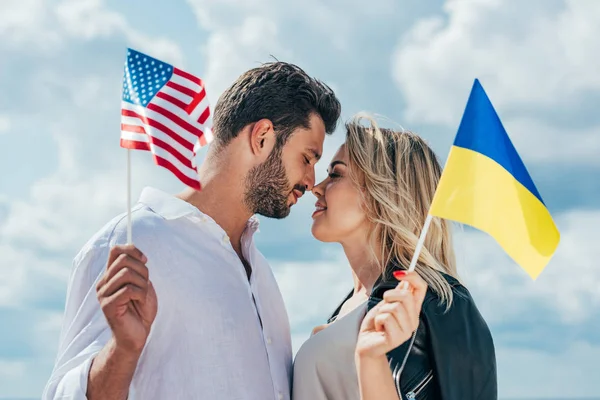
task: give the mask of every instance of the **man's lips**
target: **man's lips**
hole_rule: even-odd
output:
[[[295,188],[292,192],[294,199],[293,204],[296,204],[299,198],[302,197],[303,193],[300,191],[296,189]]]

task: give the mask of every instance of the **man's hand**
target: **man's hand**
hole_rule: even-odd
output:
[[[119,349],[128,351],[139,355],[144,347],[152,325],[157,313],[157,297],[153,286],[149,279],[149,271],[145,264],[147,260],[146,256],[132,245],[119,245],[112,248],[109,254],[106,271],[97,284],[97,295],[101,308],[112,331],[115,344]]]

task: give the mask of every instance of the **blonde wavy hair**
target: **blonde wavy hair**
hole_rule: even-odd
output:
[[[412,258],[441,174],[442,168],[434,152],[420,136],[408,131],[397,131],[379,127],[374,118],[362,112],[346,124],[346,148],[350,163],[350,175],[363,194],[363,203],[367,216],[373,227],[370,232],[369,243],[380,243],[379,248],[372,248],[375,259],[381,260],[381,274],[387,275],[387,268],[394,262],[402,268],[408,268]],[[458,279],[452,241],[450,223],[444,219],[433,218],[415,269],[448,308],[452,304],[453,296],[450,284],[439,272],[445,273]]]

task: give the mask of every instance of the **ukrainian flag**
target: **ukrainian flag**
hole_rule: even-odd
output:
[[[491,235],[509,255],[535,280],[549,261],[558,246],[560,235],[549,212],[479,81],[475,80],[465,111],[439,183],[430,210],[431,215],[470,225]]]

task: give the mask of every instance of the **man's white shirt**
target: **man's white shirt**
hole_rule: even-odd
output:
[[[139,399],[177,399],[270,400],[289,399],[292,362],[292,351],[289,321],[278,285],[266,260],[253,243],[253,234],[258,230],[258,220],[254,217],[249,220],[242,237],[243,256],[253,268],[249,281],[245,269],[222,228],[209,217],[187,202],[152,188],[146,188],[132,211],[133,242],[148,258],[147,267],[157,294],[158,312],[131,384],[130,396]],[[43,395],[43,399],[86,399],[87,379],[92,359],[110,339],[111,333],[96,297],[96,283],[105,271],[109,251],[112,246],[126,243],[126,217],[119,216],[105,226],[87,243],[75,258],[68,288],[65,313],[55,367]]]

